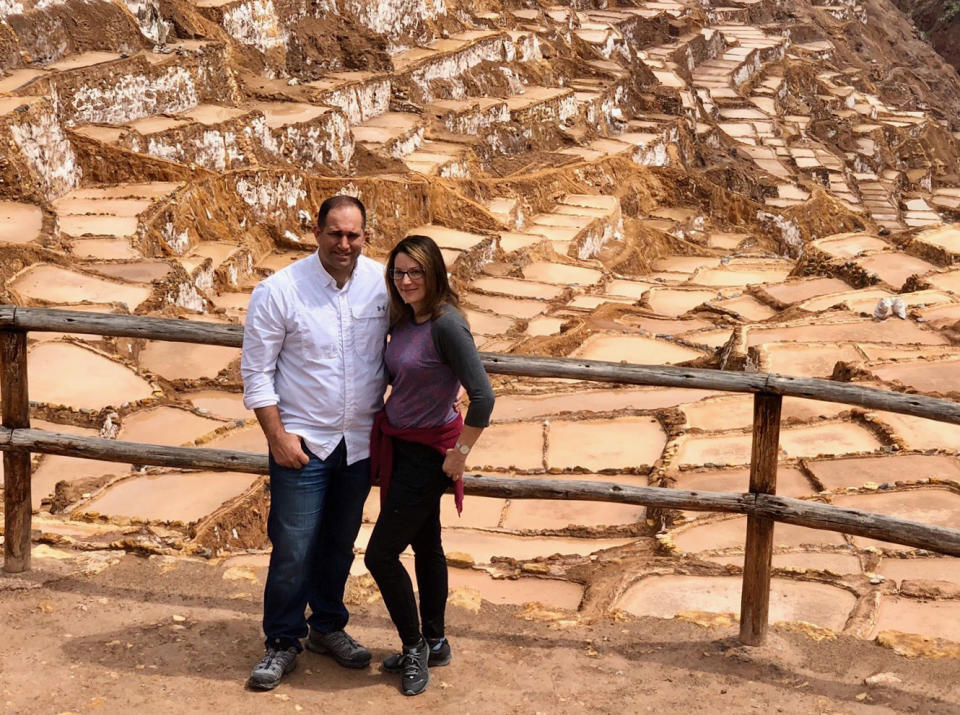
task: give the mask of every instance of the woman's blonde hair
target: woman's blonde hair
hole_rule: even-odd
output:
[[[459,296],[450,284],[442,254],[436,243],[432,238],[422,235],[410,235],[400,241],[391,251],[388,258],[386,270],[386,280],[389,297],[390,324],[395,325],[405,319],[414,320],[414,309],[404,302],[393,279],[393,272],[397,255],[403,253],[416,262],[424,271],[425,303],[424,307],[432,320],[440,316],[442,307],[447,304],[459,310]]]

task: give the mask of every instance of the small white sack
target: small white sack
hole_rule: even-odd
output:
[[[894,315],[901,319],[906,319],[906,308],[903,300],[899,297],[894,297],[891,302],[891,308]]]
[[[873,312],[873,316],[875,320],[884,320],[890,315],[891,309],[891,299],[887,298],[882,298],[878,300]]]

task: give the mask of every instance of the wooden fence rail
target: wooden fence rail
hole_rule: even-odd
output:
[[[795,524],[816,529],[836,531],[915,547],[960,557],[960,531],[862,511],[763,493],[733,493],[624,485],[612,483],[534,478],[523,479],[465,475],[465,493],[470,495],[509,499],[534,499],[612,502],[668,509],[745,514],[751,518]],[[42,430],[0,428],[0,452],[35,452],[142,465],[268,474],[268,461],[266,454],[192,447],[175,447],[88,437]]]
[[[468,494],[515,499],[566,499],[625,503],[652,507],[746,514],[748,522],[741,606],[740,640],[749,645],[761,644],[766,636],[774,522],[845,533],[960,556],[960,530],[775,495],[782,396],[823,400],[960,424],[960,403],[816,379],[664,366],[645,366],[560,358],[480,353],[485,367],[489,373],[753,393],[755,406],[749,492],[745,494],[698,491],[574,481],[464,476]],[[143,465],[267,473],[267,455],[201,448],[172,447],[77,436],[29,428],[26,346],[27,330],[101,335],[241,347],[243,327],[167,319],[7,306],[0,306],[0,391],[3,397],[0,449],[4,454],[5,482],[5,571],[26,571],[30,564],[30,451]]]
[[[960,425],[960,403],[939,399],[811,378],[803,378],[761,373],[749,373],[655,365],[648,366],[576,359],[490,353],[480,353],[488,373],[522,376],[560,378],[624,384],[702,389],[746,393],[766,393],[854,405],[869,409],[897,412]],[[13,306],[0,306],[0,331],[45,331],[125,337],[237,347],[241,347],[243,332],[242,326],[149,317],[103,314]]]

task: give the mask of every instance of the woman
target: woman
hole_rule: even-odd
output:
[[[384,671],[402,673],[401,690],[406,695],[417,695],[428,686],[430,666],[446,665],[451,657],[444,631],[444,615],[448,589],[447,566],[441,541],[440,498],[453,482],[458,512],[462,509],[462,478],[468,453],[489,421],[495,399],[454,290],[450,286],[441,252],[431,237],[413,235],[401,240],[388,256],[387,271],[391,327],[385,358],[392,389],[384,408],[375,421],[371,445],[372,479],[380,483],[381,511],[366,550],[365,563],[377,583],[402,642],[402,651],[383,661]],[[398,556],[412,545],[420,597],[419,616],[412,583]],[[453,406],[462,384],[471,400],[464,420]]]

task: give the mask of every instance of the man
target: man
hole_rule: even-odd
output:
[[[304,636],[309,650],[329,654],[344,667],[361,668],[369,664],[371,654],[343,631],[349,618],[342,595],[353,558],[353,545],[361,522],[363,505],[369,491],[369,440],[374,415],[381,407],[386,382],[383,355],[388,324],[387,297],[383,266],[360,254],[367,238],[365,206],[350,196],[335,196],[324,201],[319,210],[315,229],[318,251],[262,281],[253,292],[248,309],[241,362],[245,407],[253,409],[269,444],[271,504],[267,527],[272,549],[264,598],[265,655],[252,671],[248,687],[264,690],[273,689],[295,666]],[[305,619],[305,606],[310,605],[311,615]]]

